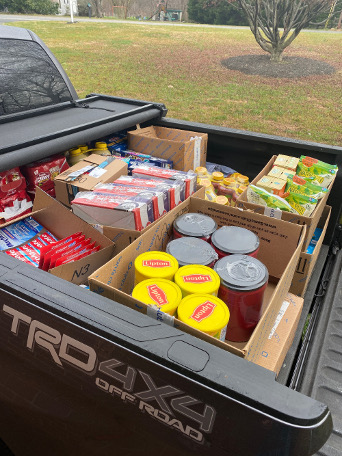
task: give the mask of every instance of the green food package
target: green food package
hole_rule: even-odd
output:
[[[314,198],[305,195],[290,193],[285,199],[291,207],[290,213],[291,212],[307,217],[310,217],[317,206],[318,200]]]
[[[261,188],[253,185],[249,185],[247,189],[247,201],[251,203],[270,207],[278,209],[283,211],[292,212],[292,209],[289,203],[282,198],[276,195],[272,194]]]
[[[303,178],[296,175],[289,175],[287,179],[287,184],[285,189],[285,193],[291,193],[305,195],[317,199],[321,199],[328,191],[328,189],[324,187],[321,187],[310,182],[312,181],[307,181]]]
[[[339,168],[335,165],[330,165],[326,163],[313,158],[305,156],[301,156],[298,166],[297,171],[297,175],[312,183],[312,184],[327,188],[332,182]]]

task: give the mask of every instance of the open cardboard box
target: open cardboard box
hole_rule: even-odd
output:
[[[282,304],[273,326],[264,344],[260,355],[257,361],[257,364],[278,374],[282,366],[287,353],[293,341],[294,337],[299,321],[303,307],[303,299],[289,292]]]
[[[96,154],[92,154],[85,159],[77,163],[59,175],[54,179],[54,183],[57,201],[58,200],[69,207],[76,194],[81,191],[92,191],[97,184],[112,182],[122,175],[127,175],[128,171],[128,167],[127,163],[119,159],[116,159],[109,161],[107,156],[101,156]],[[88,167],[93,165],[97,166],[89,174],[86,171]]]
[[[200,166],[205,166],[207,150],[208,134],[171,128],[156,126],[152,126],[144,128],[140,128],[128,132],[128,148],[134,151],[160,158],[173,160],[173,169],[185,171],[194,170]]]
[[[191,197],[169,213],[120,253],[113,258],[89,277],[90,289],[95,292],[174,326],[233,353],[252,361],[256,361],[260,355],[262,347],[270,332],[290,286],[302,246],[306,228],[302,226],[285,222],[281,220],[271,220],[265,216],[236,208],[219,205],[215,203]],[[223,342],[194,329],[178,320],[138,301],[130,296],[134,285],[134,260],[141,253],[153,250],[165,250],[166,245],[171,238],[173,221],[179,216],[187,212],[196,212],[206,214],[215,219],[219,227],[225,225],[233,225],[251,229],[260,237],[260,248],[258,258],[268,267],[270,278],[265,294],[261,318],[248,343],[239,343]]]
[[[331,207],[327,205],[324,209],[321,217],[317,225],[317,226],[323,230],[321,235],[316,245],[312,254],[301,252],[297,266],[294,275],[290,290],[290,292],[296,295],[300,296],[304,296],[306,290],[323,243],[325,234],[327,229],[330,218],[331,212]]]
[[[72,263],[65,264],[49,270],[50,273],[54,275],[76,284],[81,284],[86,283],[89,275],[109,260],[113,256],[114,246],[113,242],[100,233],[94,228],[70,212],[67,208],[37,187],[32,213],[26,215],[15,220],[21,220],[29,216],[31,216],[38,222],[59,239],[62,239],[70,235],[80,231],[88,238],[89,237],[101,247],[99,251]],[[4,226],[9,225],[15,221],[13,220]]]
[[[140,231],[121,228],[109,227],[111,226],[94,225],[94,227],[100,231],[104,235],[110,239],[115,243],[114,254],[116,255],[128,246],[139,237],[144,234],[151,229],[166,216],[170,214],[173,211],[177,211],[177,207],[176,207],[142,230]],[[204,199],[205,197],[205,192],[203,187],[200,187],[193,195],[193,197]]]
[[[329,191],[319,201],[314,211],[310,217],[300,216],[300,215],[284,211],[271,211],[271,208],[264,206],[248,202],[247,199],[247,190],[244,191],[239,197],[237,201],[237,207],[250,210],[256,213],[267,215],[271,215],[273,217],[278,217],[285,221],[306,226],[307,227],[306,236],[303,246],[303,250],[305,251],[310,242],[326,204],[330,192],[334,181],[329,185]],[[277,156],[275,155],[270,160],[260,173],[254,178],[251,184],[255,185],[264,175],[267,175],[272,168]]]

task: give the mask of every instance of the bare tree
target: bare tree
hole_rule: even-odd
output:
[[[208,0],[208,6],[214,6],[223,1],[227,1],[241,8],[246,15],[251,30],[257,42],[262,49],[271,54],[271,61],[280,62],[282,59],[282,54],[286,47],[288,47],[298,35],[302,29],[310,25],[317,16],[325,13],[327,17],[332,14],[336,15],[338,12],[334,9],[338,0]]]

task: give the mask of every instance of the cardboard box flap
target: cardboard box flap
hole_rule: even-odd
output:
[[[38,187],[36,187],[36,190],[35,197],[33,205],[32,212],[35,212],[41,209],[46,208],[50,206],[55,207],[60,207],[60,204],[54,198],[50,196]]]

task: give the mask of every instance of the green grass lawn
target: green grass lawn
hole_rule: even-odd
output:
[[[308,140],[342,146],[342,34],[316,33],[302,32],[284,54],[322,60],[336,67],[336,73],[328,76],[318,76],[295,79],[279,79],[252,76],[229,70],[220,64],[223,59],[233,56],[262,53],[249,30],[196,27],[182,27],[105,23],[69,23],[65,22],[21,22],[14,25],[31,29],[49,46],[63,66],[81,98],[91,92],[103,93],[118,96],[161,102],[167,106],[169,117]]]

